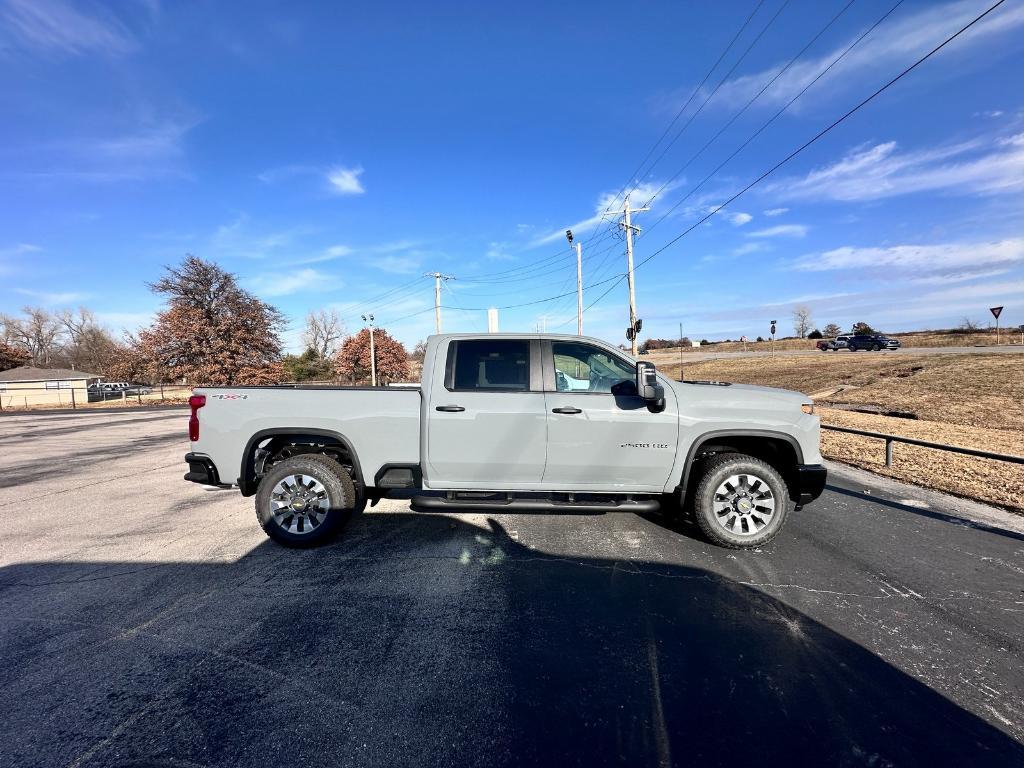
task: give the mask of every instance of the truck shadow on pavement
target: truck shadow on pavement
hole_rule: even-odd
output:
[[[773,597],[697,567],[557,555],[523,547],[493,519],[483,528],[444,514],[376,513],[359,517],[339,541],[311,551],[286,550],[268,542],[226,563],[30,563],[0,569],[0,729],[6,765],[374,765],[872,765],[1021,765],[1023,745],[860,646]]]

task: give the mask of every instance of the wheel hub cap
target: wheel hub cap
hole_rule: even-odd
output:
[[[723,528],[733,535],[752,536],[756,534],[769,524],[775,513],[776,500],[771,489],[763,479],[752,473],[740,473],[729,477],[720,484],[714,494],[713,507],[716,520]]]
[[[281,479],[274,487],[271,494],[271,511],[276,524],[290,533],[301,535],[312,533],[323,521],[331,507],[326,488],[320,481],[310,475],[298,474]]]

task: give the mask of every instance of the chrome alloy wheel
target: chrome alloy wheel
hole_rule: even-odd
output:
[[[330,508],[330,502],[326,488],[314,477],[302,474],[297,474],[281,479],[275,486],[271,494],[271,503],[273,518],[277,525],[292,534],[308,534],[315,530],[324,520]]]
[[[718,486],[715,492],[713,504],[715,517],[722,528],[734,535],[748,536],[756,534],[769,524],[775,512],[776,499],[769,485],[757,476],[749,473],[743,473],[730,476]]]

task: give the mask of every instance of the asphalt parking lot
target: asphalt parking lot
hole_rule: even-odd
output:
[[[1024,524],[1006,514],[851,472],[836,473],[821,501],[794,515],[780,539],[760,552],[732,552],[705,545],[692,527],[626,514],[595,515],[413,514],[402,501],[386,501],[354,522],[336,542],[312,551],[289,551],[267,541],[255,521],[251,499],[182,482],[187,441],[182,410],[0,416],[0,654],[0,766],[592,765],[1024,765]]]

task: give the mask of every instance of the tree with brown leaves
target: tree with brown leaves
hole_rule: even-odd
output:
[[[369,383],[371,374],[370,347],[369,329],[364,329],[345,340],[335,359],[335,369],[340,379],[354,384],[361,383]],[[376,356],[376,369],[378,384],[399,381],[408,376],[408,358],[407,351],[401,343],[394,339],[383,329],[377,328],[374,332],[374,344]]]
[[[141,369],[143,373],[133,377],[154,380],[182,379],[194,385],[260,385],[276,383],[283,378],[280,334],[286,323],[280,311],[239,287],[235,276],[211,262],[189,255],[178,268],[168,267],[165,276],[149,286],[154,293],[167,297],[167,307],[157,315],[155,323],[128,341],[130,349],[120,359],[121,370]]]
[[[27,351],[19,347],[12,345],[0,340],[0,371],[6,370],[26,365],[30,362],[31,356]]]

